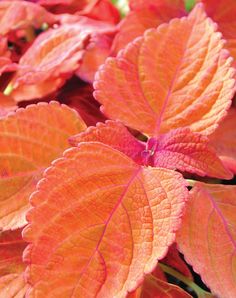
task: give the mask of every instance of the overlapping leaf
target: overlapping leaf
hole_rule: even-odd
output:
[[[51,24],[56,22],[56,17],[52,14],[42,7],[36,4],[24,1],[0,1],[0,34],[5,35],[12,31],[20,29],[26,29],[31,26],[38,28],[44,23]]]
[[[180,1],[181,5],[176,5],[167,1],[161,0],[163,1],[149,1],[152,3],[148,5],[148,1],[145,1],[141,7],[137,4],[136,10],[130,12],[120,24],[119,27],[119,32],[116,36],[114,40],[112,50],[113,54],[117,54],[119,50],[124,48],[126,45],[137,37],[142,35],[147,29],[152,28],[157,28],[161,24],[169,21],[173,18],[177,17],[181,17],[185,15],[183,1]]]
[[[191,296],[179,287],[175,285],[169,283],[160,279],[156,278],[152,275],[148,275],[145,279],[143,285],[134,292],[128,295],[127,297],[130,298],[189,298],[193,296]]]
[[[202,4],[203,2],[207,13],[217,24],[220,32],[222,32],[223,36],[226,40],[226,46],[229,50],[232,56],[236,59],[236,21],[235,17],[236,11],[236,2],[233,0],[201,0]],[[235,61],[234,63],[234,67],[236,65]]]
[[[137,140],[136,138],[132,136],[130,132],[127,129],[122,123],[108,120],[105,124],[99,122],[96,127],[90,127],[84,132],[70,138],[71,144],[76,146],[81,142],[92,142],[90,141],[99,142],[109,145],[109,146],[122,152],[138,163],[142,165],[142,153],[145,149],[145,145]]]
[[[236,228],[236,204],[235,200],[236,192],[236,186],[213,185],[209,185],[198,182],[191,192],[191,198],[187,204],[187,209],[183,219],[180,231],[178,233],[177,242],[187,261],[193,266],[194,270],[200,274],[204,282],[209,286],[213,293],[222,298],[234,298],[236,295],[236,286],[235,282],[236,276],[236,236],[235,232]]]
[[[25,265],[23,263],[22,258],[22,254],[27,244],[23,240],[21,234],[21,230],[14,230],[16,231],[1,232],[0,235],[0,297],[13,298],[17,297],[18,298],[24,298],[27,290],[28,286],[25,282],[23,277],[23,273],[25,269]]]
[[[20,109],[13,115],[0,120],[0,194],[0,229],[6,230],[21,227],[26,223],[25,214],[29,206],[28,202],[29,196],[35,188],[35,186],[40,178],[44,169],[49,166],[51,161],[59,156],[65,149],[69,147],[68,137],[85,129],[85,125],[73,110],[65,106],[61,106],[55,102],[48,104],[41,104],[27,107],[26,109]]]
[[[147,153],[148,164],[171,169],[177,169],[183,172],[188,172],[197,174],[201,176],[208,176],[226,179],[231,179],[233,175],[223,165],[221,161],[217,156],[213,147],[209,145],[209,141],[208,138],[198,133],[192,133],[189,128],[179,128],[181,129],[174,130],[167,134],[162,135],[157,139],[153,138],[148,141],[146,155]]]
[[[132,43],[116,58],[108,59],[103,67],[98,73],[95,84],[95,97],[103,106],[103,110],[110,118],[120,120],[126,125],[152,136],[185,126],[189,126],[193,131],[208,134],[212,133],[230,105],[230,101],[234,93],[235,82],[233,78],[234,70],[230,68],[231,60],[226,52],[222,50],[223,44],[220,34],[216,32],[216,26],[206,16],[201,5],[199,3],[187,18],[173,20],[168,24],[159,26],[157,30],[151,30],[145,33],[143,37],[138,39]],[[178,36],[177,40],[172,36]]]
[[[129,3],[131,10],[135,10],[142,9],[145,7],[149,6],[150,7],[157,6],[168,5],[169,7],[182,8],[180,9],[184,10],[184,1],[182,0],[130,0]]]
[[[27,218],[30,223],[24,231],[24,240],[31,242],[24,255],[25,261],[29,264],[26,276],[32,287],[28,297],[49,297],[125,297],[128,291],[134,290],[141,282],[145,273],[151,272],[155,267],[158,259],[164,256],[169,245],[173,242],[175,235],[175,230],[179,227],[181,215],[188,195],[185,186],[185,182],[180,174],[166,169],[141,167],[121,152],[100,143],[81,143],[79,147],[68,150],[63,157],[54,162],[52,167],[48,169],[38,186],[38,191],[31,196],[31,203],[34,208],[27,214]]]
[[[0,91],[0,117],[6,116],[8,114],[16,110],[17,108],[17,106],[14,100],[10,96],[6,96],[2,93]]]
[[[52,29],[41,34],[20,60],[19,64],[20,68],[17,72],[12,83],[14,89],[11,95],[18,101],[23,100],[27,100],[35,98],[36,95],[39,98],[45,96],[58,89],[73,72],[77,69],[82,58],[84,48],[86,47],[88,40],[88,33],[81,31],[80,27],[69,25],[64,25],[56,29]]]
[[[225,165],[226,166],[232,171],[236,174],[236,108],[231,108],[227,116],[219,126],[217,129],[210,137],[211,144],[215,147],[218,154],[222,160]]]

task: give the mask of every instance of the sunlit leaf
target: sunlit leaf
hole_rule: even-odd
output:
[[[173,243],[176,229],[179,227],[184,206],[188,195],[184,180],[180,174],[166,169],[141,167],[121,152],[101,143],[81,143],[79,147],[68,150],[61,159],[54,161],[53,166],[46,171],[44,177],[38,185],[38,190],[31,196],[31,202],[33,209],[28,212],[27,218],[30,223],[24,231],[24,240],[31,242],[24,254],[24,258],[28,265],[26,277],[31,286],[31,290],[28,297],[48,297],[125,297],[128,291],[134,290],[141,283],[145,273],[150,273],[156,266],[157,260],[166,254],[168,246]]]
[[[175,19],[168,24],[161,25],[156,29],[147,31],[143,37],[128,45],[125,50],[120,53],[117,58],[108,58],[98,73],[95,82],[95,97],[103,106],[103,110],[110,118],[122,121],[126,125],[151,136],[156,136],[160,133],[165,133],[173,129],[186,126],[190,127],[192,131],[208,134],[213,132],[231,104],[231,100],[235,89],[234,71],[230,66],[232,59],[228,57],[228,52],[222,49],[224,43],[221,39],[221,34],[216,32],[216,27],[211,20],[207,18],[201,5],[199,3],[187,18]]]
[[[198,182],[191,192],[191,197],[187,204],[187,209],[183,219],[182,225],[177,237],[177,242],[188,263],[192,265],[194,270],[201,275],[204,282],[209,286],[213,293],[222,298],[234,298],[236,295],[236,286],[235,282],[236,276],[236,254],[235,250],[236,246],[236,203],[235,199],[236,195],[236,186],[214,185],[209,185]]]
[[[0,216],[0,229],[6,230],[21,227],[26,224],[25,213],[29,207],[29,197],[42,175],[42,171],[69,146],[68,137],[85,129],[85,125],[73,110],[65,106],[61,106],[55,102],[48,104],[41,104],[29,106],[25,109],[20,109],[14,114],[6,118],[0,119]]]

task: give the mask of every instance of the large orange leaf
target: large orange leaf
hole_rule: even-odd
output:
[[[175,285],[169,283],[160,279],[156,278],[152,275],[148,275],[145,279],[143,285],[134,292],[129,294],[126,298],[189,298],[193,297],[191,296],[186,292],[179,287]]]
[[[195,271],[199,273],[206,284],[211,288],[212,292],[222,298],[232,298],[236,297],[236,282],[235,284],[236,275],[236,203],[235,199],[236,195],[236,186],[214,185],[209,185],[198,182],[191,192],[191,197],[187,204],[187,210],[184,216],[181,228],[178,233],[177,242],[186,259],[193,267]]]
[[[141,167],[124,154],[102,143],[90,142],[92,143],[81,143],[79,147],[70,149],[48,169],[38,186],[38,191],[32,195],[31,202],[33,209],[28,212],[27,219],[30,223],[24,230],[24,240],[31,242],[24,254],[25,261],[29,264],[26,274],[27,279],[31,286],[29,297],[60,297],[125,297],[128,291],[132,291],[142,282],[144,275],[153,271],[158,260],[166,254],[168,247],[174,240],[176,231],[180,224],[180,220],[188,193],[185,186],[185,181],[179,173],[166,169]]]
[[[56,22],[56,17],[45,9],[39,5],[32,3],[24,1],[0,1],[0,34],[5,35],[14,30],[22,29],[26,29],[31,26],[38,28],[44,23],[52,24]]]
[[[137,39],[115,58],[109,58],[98,73],[95,84],[95,97],[103,105],[103,109],[110,118],[120,120],[126,125],[141,131],[151,136],[167,132],[175,128],[189,126],[193,131],[208,134],[212,133],[228,108],[235,89],[234,71],[230,66],[232,59],[228,58],[228,53],[222,49],[224,43],[221,39],[221,35],[216,32],[216,26],[206,15],[201,4],[198,4],[187,18],[175,19],[168,24],[161,25],[155,30],[150,30],[141,38]]]
[[[223,36],[226,40],[226,46],[230,51],[231,55],[236,59],[236,21],[235,17],[236,13],[236,1],[234,0],[201,0],[202,3],[204,3],[205,8],[208,15],[217,23],[219,31],[222,32]],[[234,62],[234,67],[236,64],[236,62]]]
[[[68,137],[85,129],[85,125],[73,110],[65,106],[61,106],[55,102],[48,104],[41,104],[29,106],[25,109],[19,109],[15,114],[0,120],[0,211],[0,229],[6,230],[21,227],[26,223],[25,218],[25,214],[29,206],[28,202],[29,196],[35,188],[35,186],[40,178],[44,169],[49,166],[51,161],[59,156],[65,149],[69,147]]]
[[[180,1],[182,5],[175,5],[167,1],[152,1],[152,5],[148,5],[148,3],[144,4],[144,7],[140,8],[138,5],[138,9],[130,12],[119,25],[119,31],[115,38],[113,43],[112,50],[113,54],[117,54],[119,50],[124,48],[127,44],[135,38],[142,35],[147,29],[152,28],[156,28],[161,24],[169,21],[173,18],[177,17],[181,17],[185,15],[183,1]]]
[[[218,154],[222,160],[226,167],[227,167],[236,174],[236,118],[236,108],[231,108],[227,116],[219,126],[217,129],[210,137],[211,144],[215,147]]]
[[[145,145],[137,140],[127,129],[122,123],[108,120],[105,124],[99,122],[96,127],[89,127],[86,131],[79,134],[70,138],[70,143],[75,146],[82,142],[100,142],[109,146],[122,152],[131,158],[138,163],[142,165],[142,153],[145,149]]]
[[[23,264],[22,257],[22,253],[26,246],[26,242],[23,241],[21,234],[21,230],[14,230],[16,231],[11,231],[0,233],[0,297],[7,298],[24,298],[26,291],[28,287],[25,282],[23,277],[23,273],[25,269],[25,265]]]
[[[191,132],[189,128],[181,128],[172,131],[169,133],[162,135],[158,138],[151,138],[148,142],[146,151],[148,163],[152,165],[172,169],[177,169],[183,172],[188,172],[197,174],[200,176],[208,176],[226,179],[230,179],[234,176],[230,171],[226,169],[218,157],[214,148],[210,146],[208,138],[198,133]]]
[[[81,32],[81,25],[71,25],[67,24],[55,29],[51,29],[45,32],[40,34],[33,44],[21,58],[19,62],[19,69],[16,73],[12,81],[13,91],[11,94],[15,99],[17,101],[34,99],[35,97],[40,98],[53,92],[59,88],[78,68],[80,63],[89,38],[88,32]]]

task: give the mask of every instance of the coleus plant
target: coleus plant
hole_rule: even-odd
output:
[[[108,1],[84,1],[42,0],[31,3],[24,1],[0,1],[1,13],[6,20],[15,13],[13,3],[25,18],[12,18],[10,27],[5,20],[1,40],[1,88],[6,90],[1,94],[0,147],[1,198],[0,209],[0,297],[23,297],[192,297],[185,290],[169,282],[166,276],[172,276],[190,286],[199,297],[236,297],[235,272],[235,200],[236,186],[220,184],[221,180],[231,179],[235,171],[235,137],[234,124],[235,107],[229,110],[235,91],[235,73],[232,60],[226,46],[234,56],[234,24],[231,17],[236,8],[236,3],[228,0],[230,11],[222,11],[221,2],[203,1],[205,6],[199,3],[188,15],[181,0],[130,1],[130,13],[116,26],[119,19],[116,8]],[[179,255],[179,251],[211,290],[212,294],[203,290],[194,283],[193,276],[186,263]],[[91,94],[91,86],[81,83],[75,76],[94,84],[94,97],[101,105],[101,113]],[[35,29],[45,23],[52,27],[35,36]],[[58,99],[63,104],[53,101],[30,105],[31,101]],[[9,114],[17,106],[27,106]],[[113,55],[100,68],[96,71],[109,55]],[[13,49],[7,48],[7,42],[13,43]],[[64,103],[76,108],[80,115]],[[219,23],[219,28],[207,15]],[[227,40],[225,44],[219,29]],[[40,11],[40,19],[34,20]],[[20,47],[20,56],[15,50]]]

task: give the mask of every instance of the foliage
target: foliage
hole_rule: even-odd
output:
[[[221,1],[145,0],[116,1],[102,0],[41,0],[29,1],[0,1],[0,191],[0,297],[7,298],[134,297],[138,298],[165,297],[207,297],[234,298],[236,294],[236,253],[236,187],[233,178],[236,172],[235,93],[236,24],[235,20],[236,4],[234,0]]]

